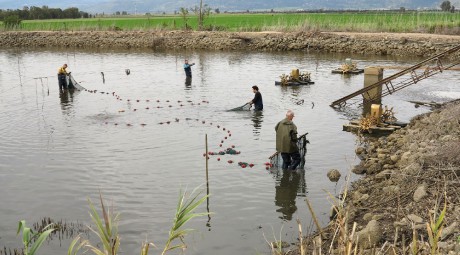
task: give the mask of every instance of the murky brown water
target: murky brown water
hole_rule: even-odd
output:
[[[241,154],[234,156],[211,157],[209,165],[211,221],[205,217],[193,220],[189,226],[198,231],[185,239],[189,246],[186,254],[256,254],[268,251],[264,235],[269,239],[282,233],[282,240],[295,242],[297,234],[295,219],[300,218],[307,230],[312,224],[304,198],[310,199],[323,224],[327,224],[329,207],[327,191],[337,195],[344,184],[344,178],[337,184],[327,181],[326,172],[333,167],[339,169],[344,177],[356,160],[354,153],[356,139],[354,135],[342,131],[342,124],[360,111],[338,112],[328,106],[331,102],[362,87],[363,75],[347,77],[331,74],[330,70],[339,66],[348,55],[321,55],[301,53],[197,52],[73,52],[0,50],[0,209],[0,247],[20,247],[19,238],[15,236],[18,220],[24,219],[31,224],[45,217],[89,223],[87,198],[97,199],[99,189],[121,215],[120,231],[123,253],[131,254],[139,252],[141,242],[147,238],[162,247],[173,218],[180,187],[191,189],[205,183],[204,139],[207,133],[211,151],[219,151],[222,140],[224,149],[234,144]],[[264,164],[275,150],[274,125],[284,117],[287,108],[296,112],[295,122],[300,132],[310,132],[305,170],[283,175],[279,170],[266,171]],[[446,72],[384,99],[384,104],[394,106],[400,120],[405,121],[427,109],[413,107],[407,100],[446,101],[459,96],[458,72]],[[97,93],[79,92],[59,96],[56,71],[64,63],[69,63],[69,70],[82,85]],[[311,72],[316,85],[293,88],[283,88],[273,85],[280,75],[289,72],[293,68]],[[264,100],[264,113],[225,111],[243,104],[253,97],[251,87],[258,84]],[[421,59],[386,59],[374,57],[352,56],[360,67],[377,64],[397,66],[414,64]],[[69,240],[51,242],[43,248],[51,254],[66,253]],[[192,84],[186,84],[182,66],[184,57],[195,63]],[[256,164],[253,168],[242,169],[236,164],[227,164],[228,159]],[[387,70],[385,76],[392,74],[398,70]],[[295,103],[302,99],[306,102],[302,106]],[[118,101],[112,92],[124,99]]]

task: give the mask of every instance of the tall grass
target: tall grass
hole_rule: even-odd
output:
[[[426,223],[428,236],[429,245],[431,250],[431,254],[438,254],[439,252],[439,241],[441,240],[441,236],[444,225],[444,220],[446,215],[447,205],[447,196],[445,191],[444,207],[442,211],[441,211],[439,215],[437,215],[437,207],[431,215],[430,213],[430,222]]]
[[[121,238],[118,233],[119,214],[114,214],[113,210],[109,210],[105,205],[101,195],[100,194],[101,212],[100,216],[91,200],[89,200],[91,218],[96,228],[89,227],[96,235],[102,246],[94,245],[88,240],[84,240],[79,236],[73,240],[68,249],[68,255],[78,255],[81,249],[86,246],[94,255],[117,255],[119,252]],[[200,197],[201,192],[197,192],[198,187],[189,194],[181,191],[179,195],[179,199],[172,227],[169,232],[168,238],[161,254],[163,255],[170,251],[177,249],[185,249],[186,245],[183,238],[193,230],[191,229],[183,229],[185,224],[194,218],[201,216],[208,215],[208,213],[195,213],[195,210],[208,198],[208,194]],[[140,253],[142,255],[148,255],[151,247],[157,248],[152,242],[143,242]],[[79,254],[85,254],[85,252]]]
[[[94,254],[99,255],[117,255],[120,245],[120,238],[118,234],[118,228],[119,214],[114,214],[113,210],[109,210],[105,208],[102,198],[102,195],[100,195],[101,208],[102,214],[102,220],[93,203],[89,199],[90,208],[91,210],[90,215],[93,222],[96,226],[96,229],[90,228],[98,237],[102,244],[102,248],[97,247],[88,242],[87,246]]]
[[[20,220],[18,226],[17,234],[18,236],[20,232],[22,232],[23,254],[26,255],[32,255],[36,254],[38,249],[40,248],[43,243],[54,230],[55,229],[51,228],[52,224],[48,225],[43,228],[42,232],[33,233],[32,229],[26,226],[26,224],[25,220]]]
[[[179,197],[179,201],[177,205],[175,217],[173,221],[173,224],[169,232],[168,239],[164,248],[162,254],[163,255],[167,252],[179,248],[183,249],[187,247],[183,239],[192,229],[184,229],[182,228],[187,222],[196,217],[207,215],[209,213],[194,213],[195,209],[207,199],[208,195],[198,198],[200,194],[195,188],[187,198],[186,192],[181,191]],[[179,244],[173,245],[174,241],[179,241]]]
[[[460,13],[432,12],[417,12],[377,12],[355,13],[307,13],[301,14],[297,13],[255,14],[213,14],[204,20],[204,28],[208,30],[243,31],[308,31],[312,30],[333,31],[376,32],[414,32],[437,33],[449,33],[454,34],[459,32],[460,22]],[[133,17],[122,18],[116,17],[81,19],[46,20],[29,20],[23,21],[19,30],[30,31],[73,31],[88,30],[95,31],[120,30],[129,31],[170,30],[183,29],[185,25],[183,17],[179,15],[163,16]],[[187,21],[187,26],[196,30],[198,26],[196,16],[190,15]]]

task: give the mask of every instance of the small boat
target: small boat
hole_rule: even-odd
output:
[[[275,81],[275,85],[288,86],[292,86],[309,85],[314,84],[314,82],[312,81],[304,81],[300,80],[298,81],[288,81],[286,85],[286,83],[284,84],[280,81]]]

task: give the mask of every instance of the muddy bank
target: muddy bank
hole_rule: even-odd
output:
[[[310,242],[309,247],[316,247],[316,251],[321,245],[323,251],[328,251],[332,241],[333,254],[347,254],[342,252],[343,245],[350,240],[352,247],[357,245],[359,250],[365,254],[373,254],[372,249],[388,254],[415,254],[408,250],[413,245],[414,235],[417,242],[417,254],[429,254],[433,245],[429,243],[429,231],[426,224],[431,222],[430,217],[437,221],[445,204],[446,211],[437,245],[439,251],[435,254],[460,254],[460,100],[445,104],[442,108],[414,118],[407,127],[357,148],[356,152],[363,161],[352,170],[358,174],[365,174],[363,178],[353,183],[348,191],[343,208],[323,231],[323,238],[316,236],[316,244]],[[346,225],[348,227],[345,239],[340,234]],[[357,224],[353,236],[352,231],[353,223]]]
[[[350,33],[331,33],[309,32],[286,33],[274,32],[204,32],[182,31],[153,31],[149,32],[139,31],[134,32],[122,31],[75,31],[71,32],[0,32],[0,47],[7,48],[23,48],[54,47],[95,49],[111,49],[115,48],[126,49],[192,49],[225,50],[276,51],[308,51],[354,53],[376,55],[425,56],[431,56],[459,44],[460,36],[451,36],[426,34]]]

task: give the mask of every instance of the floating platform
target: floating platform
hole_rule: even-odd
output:
[[[343,70],[339,68],[337,69],[335,69],[331,71],[332,73],[337,74],[359,74],[364,72],[364,69],[356,69],[345,72],[343,72]]]
[[[387,135],[393,133],[393,132],[406,126],[407,124],[408,123],[399,122],[396,122],[392,123],[381,123],[377,126],[371,127],[368,130],[362,132],[372,134],[379,135]],[[344,124],[343,127],[343,131],[352,132],[356,132],[360,131],[360,125],[359,120],[353,120],[348,124]]]
[[[279,81],[275,81],[275,85],[288,86],[293,86],[310,85],[315,83],[312,81],[290,81],[283,85],[283,83]]]

